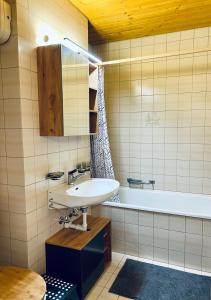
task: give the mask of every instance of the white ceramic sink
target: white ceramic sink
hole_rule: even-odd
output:
[[[76,207],[85,207],[98,204],[103,202],[107,200],[113,196],[118,193],[119,187],[119,182],[113,179],[93,178],[94,179],[89,179],[81,183],[70,186],[63,184],[54,189],[49,191],[49,202],[59,205],[63,205],[71,208]]]

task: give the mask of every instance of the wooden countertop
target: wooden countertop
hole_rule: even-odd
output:
[[[49,244],[58,246],[65,247],[77,250],[81,250],[110,222],[110,219],[103,217],[98,217],[88,216],[87,222],[89,231],[84,232],[72,229],[63,229],[58,232],[51,237],[46,241],[46,244]],[[76,223],[80,223],[82,222],[82,218],[79,218]]]
[[[19,268],[10,266],[8,267],[0,267],[0,299],[9,300],[39,300],[44,299],[45,294],[46,290],[46,285],[44,279],[38,274],[28,269]]]

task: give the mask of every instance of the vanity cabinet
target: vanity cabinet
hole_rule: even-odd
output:
[[[50,45],[37,48],[38,81],[39,104],[40,126],[40,136],[68,136],[89,135],[90,131],[89,116],[89,75],[90,71],[89,62],[85,56],[70,49],[60,44],[55,45]]]
[[[47,274],[73,283],[77,285],[78,293],[81,300],[85,297],[98,278],[104,270],[106,266],[111,260],[111,224],[109,219],[102,217],[96,217],[88,216],[88,232],[82,232],[71,229],[63,229],[51,237],[46,242],[46,270]],[[79,224],[82,220],[78,220]]]

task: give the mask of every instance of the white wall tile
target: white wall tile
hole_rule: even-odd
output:
[[[125,252],[127,255],[138,256],[139,252],[139,249],[137,245],[130,242],[125,241]]]
[[[20,100],[18,99],[7,99],[4,101],[4,105],[5,123],[5,128],[11,128],[15,129],[20,128],[22,127],[21,118],[21,107]]]
[[[10,216],[9,212],[3,211],[1,212],[0,213],[0,218],[1,232],[1,236],[4,237],[8,237],[9,239],[10,235]]]
[[[192,233],[201,235],[202,233],[202,220],[198,218],[188,218],[190,217],[186,218],[186,232],[188,233]]]
[[[204,178],[203,181],[203,193],[206,194],[210,194],[211,192],[210,183],[211,185],[211,179],[209,178]]]
[[[188,253],[199,255],[201,255],[202,251],[202,236],[200,235],[192,234],[188,234],[187,232],[185,239],[185,252]]]
[[[162,248],[164,249],[168,249],[169,232],[168,230],[154,228],[154,247]]]
[[[124,213],[124,209],[121,209],[112,207],[112,210],[111,215],[112,221],[120,222],[124,222],[124,217],[125,219]]]
[[[134,210],[129,210],[125,211],[125,223],[133,224],[138,225],[138,220],[139,222],[138,215],[138,211]]]
[[[25,182],[24,173],[24,164],[23,159],[19,158],[9,158],[8,157],[7,162],[8,181],[9,184],[14,185],[24,186]]]
[[[202,183],[203,185],[203,180],[202,178],[198,178],[190,177],[190,192],[193,193],[202,193],[203,188]]]
[[[144,226],[140,226],[139,229],[139,243],[140,245],[144,245],[153,246],[153,228],[151,227]]]
[[[139,211],[139,225],[153,227],[153,213],[149,212],[143,212]]]
[[[2,74],[3,92],[4,98],[12,99],[16,99],[20,97],[19,77],[19,69],[17,68],[8,68],[2,70]]]
[[[154,260],[161,262],[168,263],[169,259],[168,261],[168,251],[167,249],[159,248],[155,247],[154,250]]]
[[[11,264],[11,245],[10,238],[6,237],[0,237],[0,248],[1,256],[0,260],[2,265],[6,265]]]
[[[122,222],[120,222],[112,221],[112,237],[114,241],[116,239],[124,241],[125,235],[125,224]]]
[[[26,219],[24,214],[11,213],[10,216],[10,222],[11,238],[15,239],[16,240],[23,241],[27,241],[27,228]]]
[[[184,267],[184,259],[185,257],[184,252],[175,251],[173,250],[169,250],[169,264],[178,266],[183,267]]]
[[[203,235],[207,236],[211,236],[211,220],[209,220],[203,219]]]
[[[205,236],[203,236],[203,244],[202,255],[207,257],[211,257],[211,237]]]
[[[125,241],[132,244],[137,246],[138,248],[138,225],[130,224],[126,224],[125,227]]]
[[[158,228],[167,229],[169,228],[169,216],[166,214],[164,214],[154,213],[154,227]]]
[[[6,185],[0,184],[0,210],[3,211],[8,211],[9,207],[8,191],[8,186]]]
[[[185,217],[180,216],[170,215],[169,218],[169,230],[184,232],[185,232]]]
[[[169,231],[169,249],[177,251],[184,252],[185,246],[185,233],[174,231]]]
[[[3,184],[7,184],[8,180],[7,164],[7,160],[8,161],[6,157],[0,157],[0,183]]]
[[[27,243],[24,241],[17,240],[15,239],[11,239],[11,260],[13,264],[19,266],[23,267],[27,267],[28,260],[27,253]]]
[[[149,259],[153,259],[153,247],[151,246],[145,245],[141,245],[139,248],[139,256],[143,258]]]
[[[207,272],[209,272],[210,274],[211,270],[211,258],[209,257],[202,257],[202,271]]]
[[[196,255],[188,253],[185,253],[185,268],[193,269],[198,270],[202,271],[201,270],[202,266],[201,261],[201,256]]]
[[[5,104],[4,106],[5,101],[1,100],[0,101],[0,127],[1,129],[5,128],[5,116],[4,112],[5,108],[4,109]]]

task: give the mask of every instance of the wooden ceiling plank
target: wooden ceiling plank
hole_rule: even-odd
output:
[[[178,18],[181,22],[185,20],[187,17],[186,23],[187,24],[194,21],[200,22],[201,15],[196,13],[193,18],[192,13],[187,13],[189,14],[181,14]],[[116,20],[115,25],[115,27],[108,24],[108,25],[103,27],[99,26],[100,29],[101,27],[101,31],[102,33],[106,33],[109,30],[113,29],[113,32],[119,32],[119,28],[121,28],[121,20]],[[142,26],[146,26],[146,20],[140,21],[132,20],[128,25],[131,27],[128,29],[135,29],[139,30]],[[153,27],[153,24],[156,23],[161,22],[166,20],[166,18],[170,19],[174,16],[167,16],[165,19],[161,17],[148,18],[148,20],[147,21],[151,23],[147,26],[149,27]],[[211,21],[211,9],[210,12],[207,12],[207,18],[210,18]],[[179,25],[175,24],[175,26],[180,26],[180,24]],[[208,21],[204,20],[206,24],[206,22]],[[181,24],[182,28],[183,26],[183,24]],[[201,20],[202,22],[204,21],[202,20]]]
[[[90,29],[89,39],[92,44],[146,36],[176,31],[202,27],[211,26],[211,0],[130,0],[70,0],[89,20],[92,25]]]

